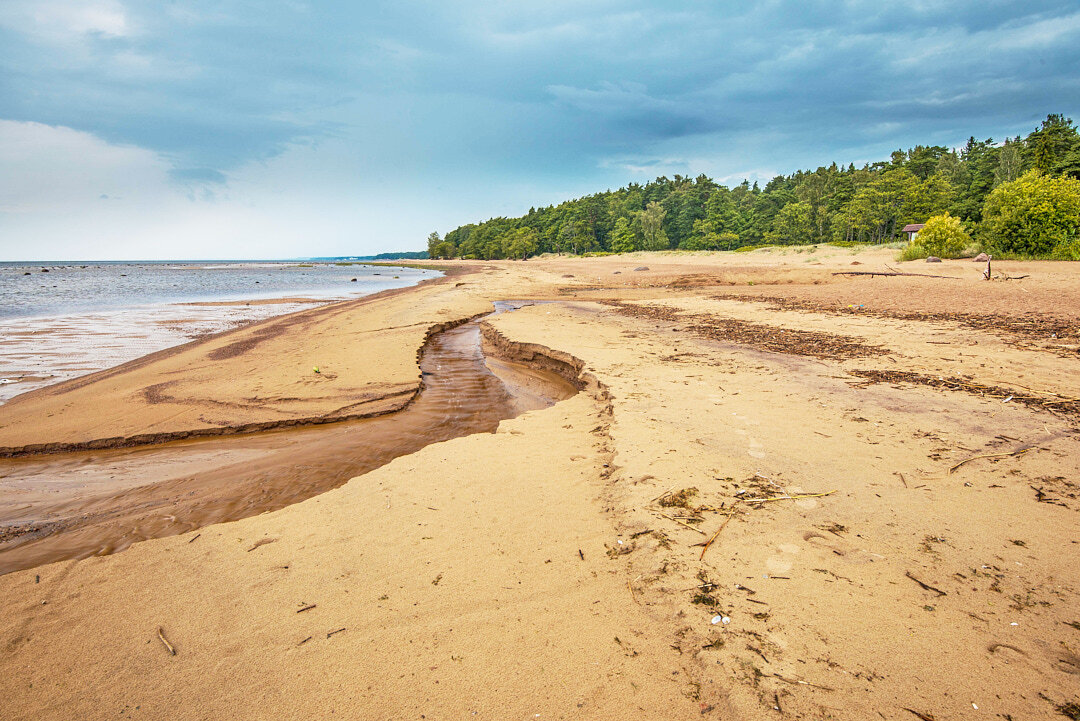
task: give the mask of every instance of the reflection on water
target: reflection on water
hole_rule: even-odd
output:
[[[571,396],[577,389],[559,376],[504,362],[496,364],[498,376],[484,363],[477,321],[432,337],[421,361],[425,389],[407,409],[392,415],[313,428],[165,444],[161,446],[5,460],[0,466],[0,574],[49,562],[116,552],[140,540],[177,534],[210,524],[242,518],[304,500],[432,443],[478,432],[493,432],[500,421]]]
[[[76,377],[113,367],[160,350],[182,344],[200,336],[222,332],[274,316],[313,307],[310,303],[276,303],[261,305],[220,306],[150,306],[92,313],[40,318],[11,318],[3,321],[4,331],[0,341],[0,404],[19,394]]]

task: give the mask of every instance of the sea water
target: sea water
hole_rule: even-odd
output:
[[[349,299],[393,288],[406,287],[440,274],[432,270],[347,263],[189,261],[185,262],[132,262],[0,263],[0,403],[29,390],[116,365],[197,338],[317,304]]]

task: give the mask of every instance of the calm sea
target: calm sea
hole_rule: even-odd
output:
[[[438,271],[346,263],[188,261],[184,262],[138,262],[0,263],[0,403],[22,392],[109,367],[208,334],[324,303],[412,285],[439,275]],[[285,302],[246,304],[274,299],[289,299]],[[233,302],[229,305],[202,305],[216,302]]]
[[[408,286],[439,274],[428,270],[355,264],[277,262],[216,262],[77,263],[49,264],[19,262],[0,262],[0,318],[53,316],[74,313],[186,302],[252,300],[298,296],[327,299],[369,294],[390,288]]]

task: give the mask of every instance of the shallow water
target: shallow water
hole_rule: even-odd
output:
[[[404,287],[438,276],[439,272],[413,268],[326,264],[269,263],[115,263],[46,265],[22,263],[0,263],[0,403],[30,390],[114,366],[196,338],[323,303],[360,297],[392,288]]]
[[[493,432],[502,420],[555,403],[576,393],[575,387],[557,375],[502,361],[487,364],[480,348],[479,323],[475,321],[432,337],[421,358],[425,387],[410,407],[386,416],[311,428],[181,442],[146,448],[63,454],[6,460],[0,464],[0,574],[56,561],[117,552],[140,540],[171,535],[280,508],[311,497],[430,444],[478,432]]]
[[[0,319],[23,317],[47,317],[182,303],[213,301],[247,301],[294,296],[328,299],[364,295],[387,289],[412,285],[424,279],[438,276],[439,272],[416,268],[373,266],[354,264],[280,262],[241,262],[83,263],[44,264],[1,262],[0,267]]]

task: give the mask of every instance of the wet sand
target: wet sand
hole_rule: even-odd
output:
[[[255,718],[280,716],[562,718],[1061,718],[1078,699],[1080,671],[1080,486],[1079,356],[1080,286],[1071,263],[1000,263],[997,271],[1027,279],[980,282],[975,264],[952,260],[933,270],[957,279],[834,276],[858,263],[864,271],[895,264],[891,251],[822,248],[707,255],[644,255],[445,265],[458,275],[364,305],[301,314],[272,332],[234,333],[0,408],[0,438],[9,446],[140,436],[216,427],[199,418],[249,424],[282,418],[301,376],[281,364],[306,348],[345,345],[368,365],[336,368],[345,383],[324,385],[302,402],[334,414],[363,382],[381,389],[420,387],[415,354],[430,330],[484,313],[495,299],[534,298],[553,301],[489,319],[482,325],[487,356],[577,377],[584,392],[476,434],[427,445],[316,496],[272,512],[137,544],[120,553],[0,575],[3,716],[13,718]],[[247,398],[248,377],[291,389],[262,405],[222,408],[209,400]],[[225,347],[228,377],[213,386],[205,360]],[[172,380],[176,392],[157,405],[136,391]],[[125,402],[126,418],[99,407],[101,397]],[[168,423],[157,413],[167,404],[181,415]],[[213,440],[244,443],[258,435]]]
[[[425,385],[414,401],[394,414],[323,426],[203,440],[179,441],[150,447],[28,456],[7,464],[0,485],[0,574],[53,562],[119,552],[135,542],[177,534],[278,509],[326,491],[429,444],[474,433],[493,432],[502,420],[564,400],[577,392],[577,387],[556,373],[496,359],[487,367],[481,348],[478,320],[434,335],[424,346],[420,363]]]

